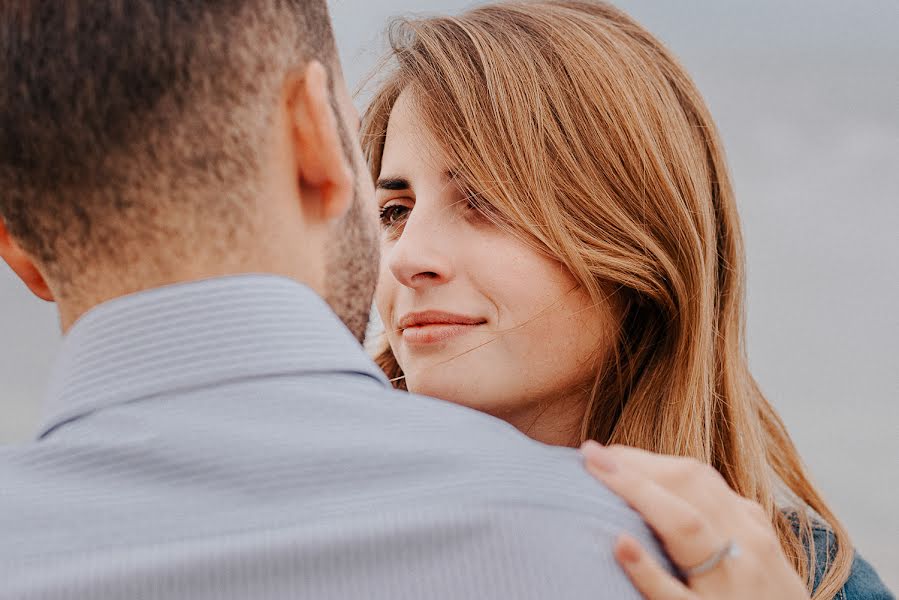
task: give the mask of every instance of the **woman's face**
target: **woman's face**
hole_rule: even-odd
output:
[[[389,343],[404,373],[408,390],[455,402],[503,418],[537,440],[554,444],[576,444],[588,394],[608,347],[614,326],[607,306],[596,306],[561,263],[543,254],[493,224],[469,206],[465,194],[453,177],[454,165],[445,163],[438,142],[419,116],[408,92],[401,94],[391,114],[377,187],[377,200],[381,213],[382,259],[376,301]]]

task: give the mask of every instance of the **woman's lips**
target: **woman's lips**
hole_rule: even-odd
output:
[[[437,344],[466,334],[486,323],[486,319],[437,310],[427,310],[423,311],[407,313],[398,320],[398,327],[402,332],[402,339],[407,345],[422,346]]]
[[[424,324],[403,329],[402,334],[403,341],[408,344],[421,346],[440,343],[466,334],[481,326],[480,324],[436,323]]]

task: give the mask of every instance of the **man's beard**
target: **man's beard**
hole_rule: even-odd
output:
[[[325,299],[334,311],[358,340],[363,343],[370,315],[379,267],[379,251],[378,234],[375,218],[366,216],[364,203],[359,197],[358,190],[354,190],[353,202],[344,216],[335,226],[334,234],[327,250],[326,287]]]

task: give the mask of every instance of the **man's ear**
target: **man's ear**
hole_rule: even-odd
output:
[[[288,123],[292,130],[292,140],[301,196],[303,213],[312,221],[328,221],[336,219],[343,215],[353,201],[355,183],[352,169],[345,154],[336,114],[330,99],[330,90],[327,71],[320,62],[311,60],[303,72],[289,79],[285,88]]]
[[[4,221],[0,218],[0,256],[36,296],[47,301],[54,301],[53,295],[42,274],[33,261],[10,235]]]

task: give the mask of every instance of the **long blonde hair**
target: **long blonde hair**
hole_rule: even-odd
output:
[[[813,598],[833,599],[849,576],[853,553],[847,534],[810,481],[785,427],[749,372],[744,344],[744,261],[739,221],[721,142],[702,97],[680,64],[653,36],[622,12],[602,2],[559,1],[493,3],[458,16],[398,21],[391,30],[393,68],[382,81],[364,118],[363,143],[373,178],[378,176],[390,112],[401,91],[411,89],[423,118],[441,142],[449,160],[494,222],[560,260],[597,303],[606,301],[610,288],[621,302],[622,316],[612,360],[599,371],[585,414],[581,438],[640,447],[655,452],[692,457],[715,467],[735,491],[762,504],[770,515],[785,551],[812,590],[816,569],[809,508],[829,525],[838,545]],[[403,388],[402,370],[388,346],[378,356],[379,365]],[[789,494],[790,511],[774,499],[781,493]]]

